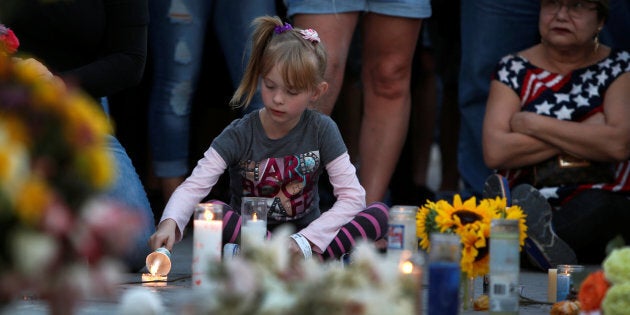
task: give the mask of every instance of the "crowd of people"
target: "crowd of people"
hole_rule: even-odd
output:
[[[394,203],[424,203],[425,199],[446,198],[455,193],[467,196],[512,196],[533,218],[528,251],[539,268],[563,262],[553,252],[588,263],[603,260],[608,242],[618,237],[630,241],[622,224],[628,216],[630,185],[626,183],[630,142],[627,104],[630,97],[630,40],[624,30],[630,29],[630,3],[620,0],[493,0],[457,1],[457,11],[439,1],[419,0],[376,1],[368,0],[336,1],[266,0],[235,6],[235,1],[135,0],[122,7],[115,1],[104,0],[47,2],[24,0],[2,2],[0,21],[13,29],[23,42],[22,50],[40,59],[53,73],[84,88],[111,112],[121,144],[112,136],[112,150],[119,153],[120,182],[113,194],[132,202],[148,217],[144,237],[151,240],[151,247],[171,246],[182,237],[193,204],[205,199],[218,199],[235,209],[244,195],[275,197],[278,192],[244,190],[241,174],[258,185],[258,179],[249,178],[247,161],[259,166],[290,156],[310,167],[313,175],[280,179],[298,193],[278,199],[276,221],[293,221],[313,252],[334,258],[342,255],[360,232],[336,234],[347,225],[366,230],[370,239],[379,240],[388,217],[381,212]],[[541,184],[530,177],[531,169],[550,159],[612,164],[614,173],[610,180]],[[433,142],[439,144],[443,154],[442,187],[426,189],[427,155]],[[317,179],[326,173],[332,187],[331,206],[320,213],[318,202],[326,199]],[[135,268],[149,248],[139,243],[139,256],[129,260]],[[256,152],[245,150],[241,141],[253,141]],[[299,99],[292,109],[279,109],[285,102]],[[298,208],[290,202],[296,197],[309,204]],[[588,242],[577,231],[591,231]],[[297,66],[289,57],[305,59]],[[275,140],[293,139],[279,146]],[[93,15],[78,14],[88,9]]]

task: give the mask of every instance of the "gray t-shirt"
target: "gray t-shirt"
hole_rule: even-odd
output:
[[[306,110],[295,128],[284,137],[279,139],[270,139],[266,135],[260,120],[258,111],[252,112],[240,119],[235,120],[210,144],[221,156],[228,166],[231,197],[230,205],[235,209],[240,209],[241,196],[250,196],[273,197],[275,201],[269,213],[270,224],[297,220],[308,217],[306,224],[319,215],[318,179],[324,170],[324,166],[344,153],[347,149],[337,126],[331,118],[313,110]]]

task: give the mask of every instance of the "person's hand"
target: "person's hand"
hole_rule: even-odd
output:
[[[533,118],[540,115],[530,112],[517,112],[512,115],[510,122],[510,127],[513,132],[516,132],[529,135],[530,121]]]
[[[171,219],[167,219],[160,223],[157,230],[149,239],[149,245],[153,251],[160,247],[164,247],[170,251],[172,251],[173,243],[174,245],[176,235],[177,225],[175,221]]]
[[[23,59],[24,58],[13,57],[12,59],[14,63],[17,67],[21,67],[28,68],[36,77],[40,79],[48,82],[62,89],[65,89],[65,84],[61,78],[55,75],[43,64],[40,61],[33,58],[29,58]]]

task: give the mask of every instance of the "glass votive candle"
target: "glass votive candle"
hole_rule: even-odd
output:
[[[584,271],[584,266],[580,265],[558,265],[557,268],[556,295],[556,299],[559,303],[559,301],[567,300],[571,294],[577,294],[577,288],[575,278]]]
[[[396,205],[389,208],[389,216],[388,245],[387,251],[389,256],[392,255],[397,258],[405,250],[415,253],[418,249],[418,240],[416,230],[416,215],[418,208],[417,206]]]
[[[222,252],[222,218],[223,206],[219,204],[205,203],[201,203],[195,206],[193,228],[193,246],[192,273],[193,287],[203,287],[207,285],[210,279],[208,275],[209,269],[212,263],[220,263]]]
[[[241,214],[242,221],[241,232],[241,250],[246,251],[257,244],[261,243],[265,240],[267,232],[267,218],[268,212],[273,202],[274,198],[256,197],[242,197]]]

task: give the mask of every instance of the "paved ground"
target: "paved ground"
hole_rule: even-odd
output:
[[[190,296],[191,284],[191,266],[192,248],[191,244],[192,237],[188,236],[176,246],[172,256],[172,270],[169,276],[169,282],[162,286],[145,286],[158,294],[168,309],[168,314],[182,314],[182,303]],[[520,277],[520,281],[523,287],[523,297],[520,308],[520,314],[548,314],[551,306],[545,302],[547,295],[547,277],[546,273],[530,270],[522,270]],[[110,300],[99,299],[86,301],[78,310],[78,315],[96,314],[118,314],[120,298],[124,292],[132,288],[142,286],[141,279],[141,274],[126,274],[125,282],[120,285],[118,298]],[[2,312],[2,314],[47,314],[48,310],[45,304],[37,300],[24,300],[13,304]],[[483,290],[480,278],[475,284],[475,292],[477,295]],[[489,313],[470,311],[462,314],[472,314],[483,315]]]

